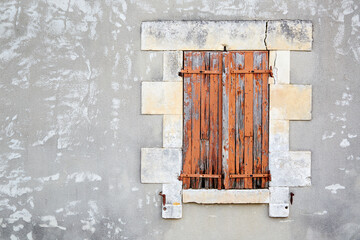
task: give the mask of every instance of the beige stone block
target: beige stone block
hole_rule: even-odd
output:
[[[183,78],[179,76],[179,72],[180,72],[183,66],[183,51],[165,51],[163,57],[163,81],[182,81]]]
[[[296,187],[311,186],[311,152],[307,151],[291,151],[289,152],[273,152],[269,154],[269,169],[271,173],[270,187]]]
[[[164,115],[163,118],[163,147],[170,147],[181,148],[182,146],[183,126],[183,119],[182,115]]]
[[[142,82],[142,114],[182,114],[183,102],[183,89],[182,82]]]
[[[268,21],[267,35],[266,40],[268,50],[296,50],[311,51],[312,45],[312,21],[292,20],[280,20],[278,21]]]
[[[273,71],[273,82],[270,83],[277,84],[289,84],[290,82],[290,51],[270,51],[269,61],[269,65],[272,67]]]
[[[182,150],[174,148],[141,148],[141,183],[177,183],[179,179],[177,179],[180,173],[182,165]]]
[[[269,203],[269,189],[243,190],[219,190],[215,189],[203,190],[198,190],[188,189],[183,191],[183,203],[190,203],[192,202],[202,204],[217,204],[221,203],[226,204],[236,204],[259,203]]]
[[[312,91],[312,87],[309,85],[270,85],[270,119],[291,120],[311,120]]]
[[[278,152],[289,151],[289,121],[287,120],[276,120],[270,119],[270,124],[269,145],[269,152]]]
[[[228,50],[266,50],[264,41],[265,37],[266,25],[266,21],[154,21],[152,22],[143,22],[141,26],[141,50],[224,50],[224,46],[226,46]]]

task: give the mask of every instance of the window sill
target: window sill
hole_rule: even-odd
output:
[[[192,189],[183,190],[183,203],[188,203],[211,204],[260,204],[269,203],[269,190],[267,189],[239,190],[220,190],[214,189],[206,190],[202,189],[196,190]]]

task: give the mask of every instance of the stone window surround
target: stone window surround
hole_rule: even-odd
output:
[[[141,29],[141,50],[164,51],[163,66],[163,82],[142,82],[142,114],[163,114],[163,148],[141,148],[141,183],[163,183],[162,193],[166,195],[166,202],[162,209],[162,218],[182,218],[182,204],[191,202],[205,204],[213,204],[217,203],[232,204],[264,203],[269,204],[269,217],[289,217],[289,187],[302,187],[311,185],[311,151],[289,151],[289,120],[311,120],[311,99],[312,89],[310,85],[290,85],[290,51],[310,51],[312,46],[312,23],[308,21],[292,20],[280,20],[278,21],[165,21],[143,22]],[[225,45],[227,50],[269,50],[269,65],[273,68],[274,78],[269,78],[270,92],[269,153],[269,166],[272,176],[269,189],[241,190],[196,190],[190,189],[182,191],[182,183],[177,179],[182,167],[182,109],[183,103],[182,94],[182,78],[177,75],[182,67],[184,50],[223,50]]]

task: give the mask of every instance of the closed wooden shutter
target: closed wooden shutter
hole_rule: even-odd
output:
[[[186,51],[184,55],[184,67],[182,71],[184,78],[184,118],[183,171],[181,175],[184,189],[191,188],[195,189],[204,188],[233,189],[262,188],[266,187],[266,183],[269,179],[268,164],[268,75],[268,52],[260,51],[203,52]]]

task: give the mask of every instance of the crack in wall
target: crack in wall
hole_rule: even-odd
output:
[[[267,44],[266,39],[267,41],[268,27],[268,21],[266,21],[265,31],[265,35],[264,42],[266,50],[268,50]]]

